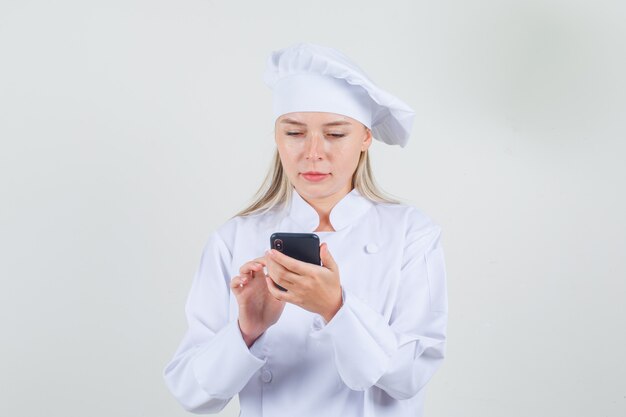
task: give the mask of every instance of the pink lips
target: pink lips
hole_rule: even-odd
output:
[[[323,180],[329,176],[331,174],[326,174],[318,172],[312,171],[308,172],[307,172],[300,174],[308,181],[315,182],[319,182]]]

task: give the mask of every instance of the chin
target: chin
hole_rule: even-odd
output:
[[[342,187],[339,187],[333,184],[324,184],[320,183],[316,184],[304,183],[305,184],[300,183],[295,187],[299,194],[303,197],[314,199],[321,199],[326,198],[340,192]]]

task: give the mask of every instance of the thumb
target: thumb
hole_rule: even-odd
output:
[[[337,271],[337,265],[328,248],[328,246],[325,242],[321,245],[320,252],[320,256],[323,266],[333,271]]]

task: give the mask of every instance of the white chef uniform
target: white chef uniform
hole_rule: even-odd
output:
[[[416,208],[402,204],[375,203],[363,197],[355,188],[333,208],[329,218],[336,232],[316,232],[327,245],[339,268],[344,300],[342,307],[328,323],[319,315],[287,303],[279,321],[270,327],[248,350],[238,326],[238,304],[229,287],[230,279],[237,275],[241,265],[264,254],[269,247],[269,236],[275,232],[313,232],[320,222],[317,213],[294,189],[290,204],[284,208],[274,208],[269,212],[231,219],[211,235],[207,242],[187,300],[186,313],[189,326],[184,338],[164,372],[167,386],[185,409],[198,413],[217,413],[238,393],[242,417],[343,417],[422,416],[425,385],[442,362],[445,351],[447,312],[446,275],[438,225]]]

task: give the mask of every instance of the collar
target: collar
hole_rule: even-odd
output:
[[[374,205],[374,203],[360,194],[355,187],[335,205],[331,210],[330,217],[330,221],[334,229],[338,231],[354,223]],[[299,195],[297,191],[293,187],[291,201],[288,209],[290,217],[302,228],[307,231],[314,231],[319,224],[319,217],[314,208]]]

